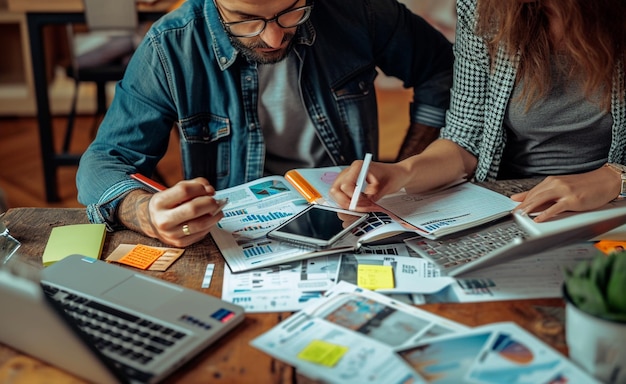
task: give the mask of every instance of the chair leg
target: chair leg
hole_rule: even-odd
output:
[[[72,99],[70,112],[68,116],[67,122],[67,126],[64,138],[62,149],[62,153],[68,153],[71,142],[71,139],[73,131],[75,120],[77,105],[77,101],[79,89],[79,80],[75,79],[74,93]]]
[[[102,81],[99,81],[96,83],[97,87],[97,112],[95,112],[99,115],[104,115],[107,109],[106,86],[106,82]]]

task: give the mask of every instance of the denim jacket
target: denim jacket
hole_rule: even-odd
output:
[[[152,176],[158,162],[166,152],[172,127],[179,129],[184,178],[205,177],[219,190],[263,177],[265,148],[257,111],[258,87],[256,63],[250,62],[233,47],[220,21],[217,9],[212,0],[187,0],[176,10],[166,15],[153,25],[133,55],[123,79],[117,85],[114,99],[93,142],[82,156],[77,176],[78,200],[86,206],[91,222],[106,223],[109,230],[117,228],[115,212],[120,202],[129,191],[144,187],[127,175],[137,172]],[[297,29],[293,47],[299,62],[299,84],[305,106],[323,144],[335,165],[345,165],[371,151],[376,157],[378,146],[378,119],[374,82],[378,68],[388,75],[401,79],[405,87],[414,89],[414,99],[411,108],[411,121],[437,127],[442,127],[448,104],[453,60],[451,44],[425,21],[394,0],[316,0],[309,20]]]

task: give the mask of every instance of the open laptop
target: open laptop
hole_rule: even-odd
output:
[[[123,267],[79,255],[72,255],[42,270],[38,278],[27,278],[0,268],[0,306],[3,310],[0,319],[0,342],[38,358],[92,382],[100,383],[139,382],[154,383],[163,379],[242,322],[245,316],[243,308],[211,296],[148,276]]]
[[[420,237],[404,240],[408,247],[424,258],[438,265],[442,273],[449,276],[458,276],[468,272],[540,253],[564,246],[593,239],[613,229],[626,224],[626,208],[622,207],[604,211],[602,215],[589,216],[584,214],[587,219],[577,221],[569,220],[562,225],[552,225],[549,231],[535,231],[530,233],[527,229],[532,219],[525,215],[518,213],[514,213],[507,218],[436,240],[431,240]]]

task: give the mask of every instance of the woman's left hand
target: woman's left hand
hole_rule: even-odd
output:
[[[516,209],[528,213],[540,213],[533,219],[537,222],[542,222],[560,213],[567,211],[584,211],[596,209],[611,201],[619,195],[621,179],[619,174],[607,167],[604,166],[593,171],[581,174],[557,176],[549,176],[532,189],[528,191],[512,195],[511,199],[521,202]]]

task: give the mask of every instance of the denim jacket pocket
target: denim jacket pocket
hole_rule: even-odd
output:
[[[333,87],[334,95],[337,100],[348,99],[356,99],[371,96],[374,92],[375,94],[374,81],[378,73],[375,70],[363,72],[341,83],[341,85],[337,87]]]
[[[178,121],[178,127],[181,134],[181,153],[183,160],[183,167],[185,178],[206,177],[215,187],[220,188],[224,177],[228,175],[231,156],[230,152],[231,130],[230,119],[206,113],[197,115]]]
[[[231,130],[229,119],[210,114],[201,114],[179,121],[178,124],[182,135],[182,139],[186,142],[194,144],[209,144],[219,140],[222,138],[230,136]]]
[[[368,151],[373,151],[377,146],[378,124],[376,96],[374,81],[377,75],[376,70],[361,72],[350,79],[341,83],[340,87],[333,87],[335,101],[342,125],[351,137],[355,148],[369,148]],[[357,157],[362,157],[357,152]]]

